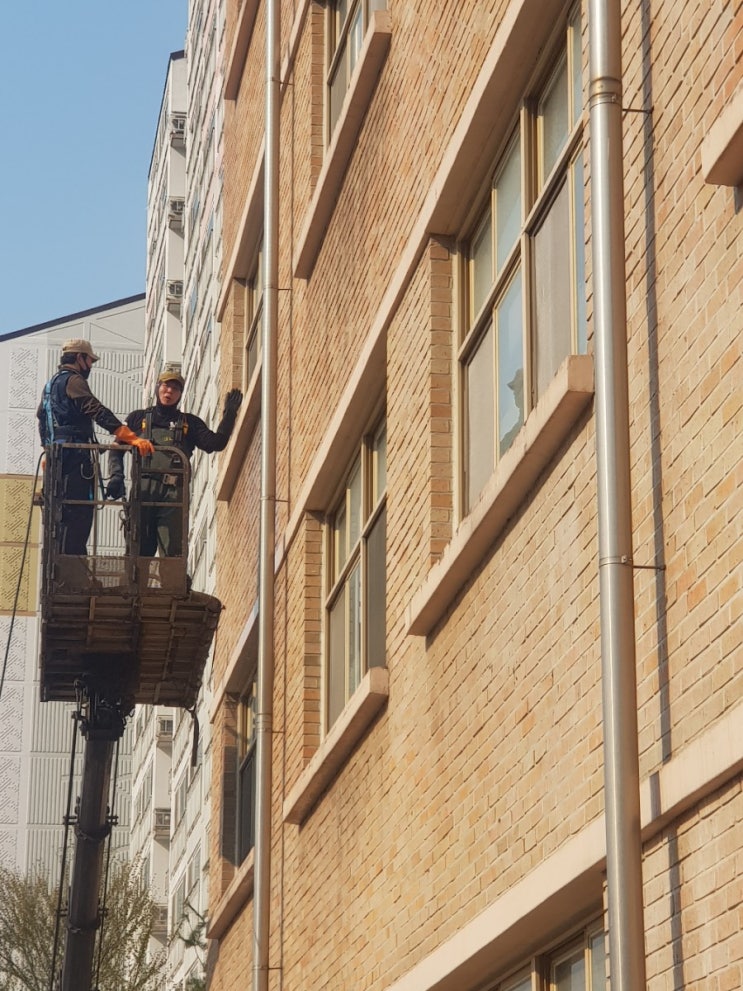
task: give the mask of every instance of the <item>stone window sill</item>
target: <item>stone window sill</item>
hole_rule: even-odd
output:
[[[735,187],[743,185],[743,84],[741,84],[703,141],[701,150],[702,160],[702,169],[705,183]]]
[[[233,921],[242,907],[252,895],[254,875],[254,850],[251,850],[243,862],[238,868],[234,878],[217,904],[210,922],[206,935],[210,939],[220,939]]]
[[[294,271],[297,278],[309,279],[337,199],[338,191],[355,146],[362,123],[390,46],[391,34],[391,19],[388,10],[378,10],[373,12],[356,67],[317,182],[298,244]]]
[[[254,27],[259,4],[259,0],[245,0],[240,11],[225,74],[224,95],[225,100],[235,100],[238,93]]]
[[[589,355],[572,355],[564,361],[552,382],[499,464],[468,516],[463,519],[439,561],[432,567],[426,580],[416,593],[406,611],[406,626],[409,634],[429,635],[520,505],[524,502],[540,474],[553,457],[593,396],[593,358]]]
[[[283,811],[284,821],[299,825],[306,819],[314,806],[352,753],[355,747],[388,699],[389,691],[389,676],[387,668],[375,667],[369,670],[338,719],[314,755],[284,802]]]

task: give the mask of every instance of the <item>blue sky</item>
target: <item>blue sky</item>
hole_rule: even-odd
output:
[[[188,0],[128,0],[124,4],[94,0],[43,1],[6,4],[0,29],[0,335],[145,291],[147,177],[170,53],[184,48]]]

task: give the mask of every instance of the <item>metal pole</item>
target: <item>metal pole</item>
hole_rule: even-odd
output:
[[[596,429],[602,674],[605,768],[605,802],[607,857],[608,912],[611,984],[613,991],[637,991],[646,987],[642,883],[633,580],[625,271],[621,56],[621,0],[589,0],[590,58],[590,121],[596,394]]]
[[[278,319],[278,252],[280,64],[280,5],[278,0],[266,0],[266,73],[264,193],[264,304],[262,328],[261,457],[261,489],[259,575],[259,643],[256,703],[256,803],[254,854],[254,894],[253,991],[267,991],[270,962],[271,832],[274,659],[274,580],[276,469],[276,331]]]
[[[99,898],[105,840],[109,830],[107,808],[114,742],[110,739],[88,739],[85,749],[81,794],[76,829],[77,837],[68,911],[66,943],[62,970],[61,991],[89,991],[91,984],[96,933],[101,923],[99,915]]]

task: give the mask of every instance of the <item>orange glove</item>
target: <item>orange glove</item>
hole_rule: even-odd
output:
[[[150,455],[154,453],[154,446],[149,440],[138,437],[127,425],[122,425],[114,431],[114,435],[120,442],[128,444],[134,447],[143,455]]]

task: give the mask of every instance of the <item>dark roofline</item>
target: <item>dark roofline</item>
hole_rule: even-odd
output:
[[[13,339],[41,331],[54,329],[55,327],[84,317],[114,309],[132,303],[145,300],[146,294],[140,293],[135,295],[127,297],[108,303],[77,312],[38,324],[29,326],[0,336],[0,341]]]

